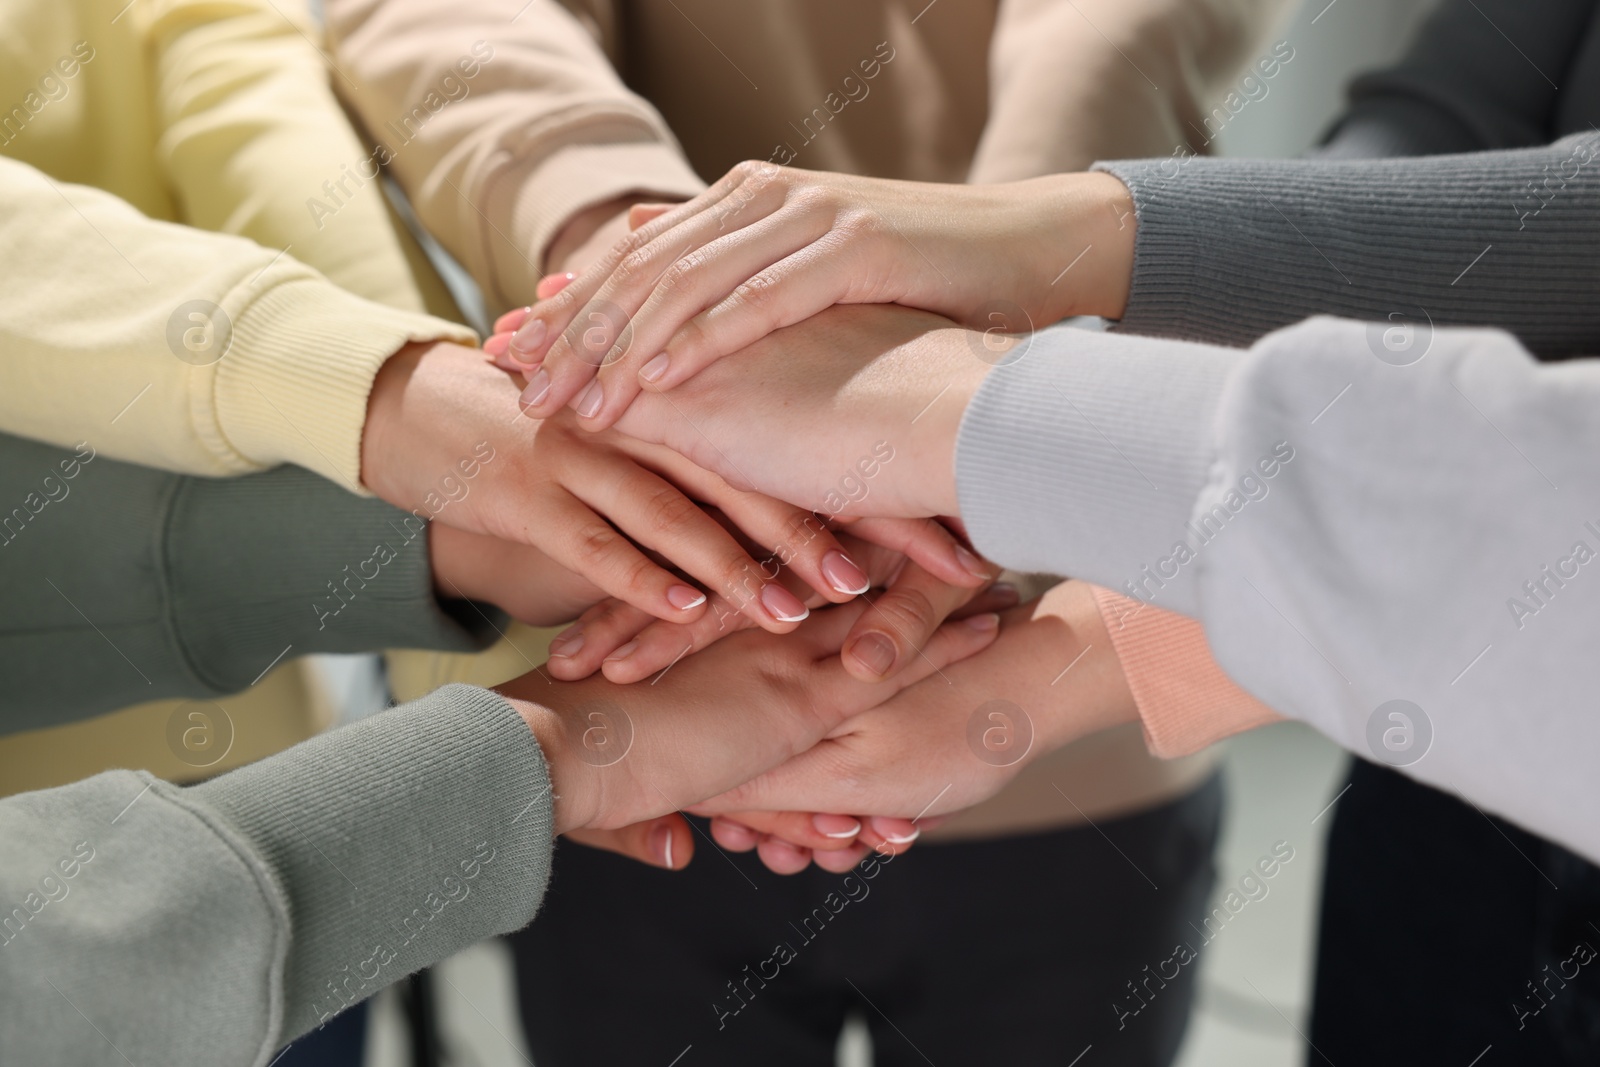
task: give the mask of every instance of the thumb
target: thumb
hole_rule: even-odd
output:
[[[649,865],[674,870],[681,870],[691,861],[694,850],[694,836],[691,828],[681,815],[673,814],[615,829],[586,829],[570,831],[564,835],[566,839],[586,846],[620,854]]]
[[[632,205],[629,210],[628,219],[629,230],[636,230],[664,214],[677,205],[666,204],[642,203]]]

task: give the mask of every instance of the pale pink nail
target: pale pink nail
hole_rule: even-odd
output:
[[[767,584],[760,593],[760,599],[765,609],[776,619],[781,622],[797,622],[803,620],[809,615],[809,611],[801,601],[781,586],[774,584]]]
[[[626,643],[618,648],[605,658],[605,662],[609,663],[623,660],[633,654],[639,647],[639,642],[635,640]]]
[[[685,585],[674,585],[667,590],[666,598],[672,606],[680,611],[688,611],[705,603],[707,598],[704,593]]]
[[[602,385],[596,380],[591,382],[580,394],[575,405],[575,409],[579,415],[585,418],[592,418],[601,408],[604,398]]]
[[[861,830],[860,822],[847,816],[831,814],[813,814],[812,819],[815,829],[824,836],[833,839],[846,839],[855,837]]]
[[[642,380],[653,383],[660,379],[666,372],[670,363],[670,359],[664,352],[650,359],[639,371],[639,375]]]
[[[521,403],[526,407],[531,407],[539,405],[549,391],[551,382],[548,372],[541,368],[528,382],[521,396]]]

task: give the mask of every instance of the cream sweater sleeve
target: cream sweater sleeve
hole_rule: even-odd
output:
[[[1097,159],[1149,157],[1205,150],[1210,110],[1227,92],[1287,5],[1281,0],[1002,0],[990,51],[991,110],[968,180],[981,183],[1009,181],[1086,168]]]
[[[352,293],[389,305],[420,312],[424,305],[390,221],[382,192],[362,144],[329,87],[330,73],[319,46],[323,34],[301,0],[149,0],[148,11],[137,12],[151,73],[156,162],[176,201],[178,218],[200,229],[241,235],[273,250],[285,250]]]
[[[62,183],[25,164],[0,158],[0,244],[11,262],[23,264],[0,290],[0,382],[0,430],[64,445],[88,444],[110,456],[192,474],[229,475],[294,462],[358,492],[361,433],[371,381],[385,359],[408,341],[444,339],[473,343],[472,331],[431,317],[381,307],[342,290],[302,263],[247,241],[152,220],[117,198],[93,188]]]
[[[468,4],[443,4],[433,0],[326,0],[328,31],[341,77],[335,85],[377,144],[379,155],[409,195],[423,224],[458,258],[483,288],[492,311],[530,301],[550,242],[569,218],[588,207],[631,193],[688,199],[703,188],[658,112],[626,88],[587,29],[554,0],[476,0]]]

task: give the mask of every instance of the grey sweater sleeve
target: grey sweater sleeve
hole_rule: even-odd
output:
[[[548,879],[552,844],[551,794],[547,768],[531,732],[512,706],[486,690],[452,685],[431,696],[327,734],[201,785],[183,789],[131,771],[109,772],[73,785],[0,800],[0,1027],[7,1063],[99,1065],[152,1064],[200,1067],[270,1063],[281,1045],[382,987],[483,937],[516,929],[532,919]]]
[[[1498,326],[1513,331],[1529,348],[1547,358],[1580,353],[1600,334],[1600,258],[1591,253],[1600,241],[1600,134],[1583,134],[1540,148],[1399,160],[1163,160],[1100,164],[1130,187],[1138,214],[1134,274],[1121,330],[1243,346],[1271,331],[1320,313],[1439,326]]]
[[[76,452],[0,434],[0,499],[11,508],[0,516],[0,580],[8,610],[0,621],[0,732],[29,729],[99,714],[144,699],[224,695],[245,689],[273,662],[313,652],[370,651],[394,646],[470,651],[491,640],[494,611],[441,603],[433,594],[425,528],[420,520],[378,501],[356,497],[315,475],[292,466],[232,480],[185,477],[115,461],[83,444]]]
[[[1004,565],[1083,578],[1201,620],[1219,664],[1241,685],[1273,708],[1309,723],[1352,751],[1391,763],[1600,860],[1600,781],[1588,763],[1600,746],[1600,719],[1590,707],[1600,679],[1591,641],[1600,624],[1600,389],[1600,361],[1536,364],[1514,339],[1496,330],[1417,333],[1404,355],[1385,340],[1388,325],[1317,319],[1262,339],[1250,352],[1054,327],[1038,335],[1026,360],[993,370],[967,410],[957,448],[961,513],[978,549]]]

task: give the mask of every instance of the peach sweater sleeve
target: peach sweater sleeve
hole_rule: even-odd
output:
[[[1001,0],[990,52],[990,101],[988,118],[968,179],[977,183],[1003,182],[1084,169],[1097,160],[1167,156],[1177,150],[1206,152],[1208,113],[1228,92],[1288,5],[1282,0]]]
[[[568,219],[589,207],[632,193],[686,200],[704,189],[657,110],[625,87],[588,29],[555,0],[481,0],[446,6],[434,0],[326,0],[325,15],[337,71],[334,84],[375,143],[376,163],[388,167],[408,194],[422,223],[480,284],[493,312],[531,300],[549,243]]]
[[[1214,660],[1200,623],[1186,616],[1168,612],[1101,587],[1094,587],[1095,599],[1137,705],[1147,746],[1157,757],[1174,758],[1195,753],[1224,738],[1284,718],[1232,682]]]

